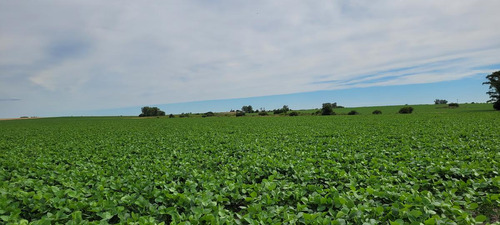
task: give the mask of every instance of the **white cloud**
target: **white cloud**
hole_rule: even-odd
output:
[[[316,1],[261,1],[243,2],[221,1],[81,1],[39,1],[35,2],[13,1],[0,1],[0,90],[3,98],[20,98],[30,103],[26,110],[34,110],[50,105],[58,110],[77,109],[94,109],[147,104],[258,96],[343,88],[437,82],[458,79],[484,72],[477,68],[498,63],[500,44],[500,16],[496,11],[500,6],[500,2],[495,0],[471,1]]]

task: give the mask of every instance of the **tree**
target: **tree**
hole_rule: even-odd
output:
[[[489,94],[491,99],[487,102],[494,103],[493,107],[497,110],[500,110],[500,71],[497,71],[485,77],[489,80],[488,81],[483,83],[483,85],[485,84],[489,84],[489,91],[486,93]]]
[[[254,111],[252,106],[250,105],[246,106],[244,106],[241,108],[241,112],[242,111],[246,113],[253,113]]]
[[[152,107],[146,106],[141,108],[142,113],[138,116],[140,117],[144,117],[159,116],[165,116],[165,112],[161,110],[157,107]]]
[[[333,104],[331,103],[324,103],[322,104],[321,115],[332,115],[333,113]],[[336,106],[336,103],[335,104]]]
[[[285,114],[289,111],[292,110],[287,106],[289,105],[284,105],[282,108],[282,110]]]
[[[436,104],[446,104],[449,102],[447,100],[441,99],[437,99],[433,102]]]

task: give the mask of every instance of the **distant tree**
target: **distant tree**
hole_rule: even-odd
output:
[[[412,107],[406,106],[404,107],[399,110],[400,115],[401,114],[410,114],[412,113],[414,109]]]
[[[210,111],[205,113],[201,116],[204,117],[211,117],[215,116],[215,113],[214,113]]]
[[[274,109],[273,112],[273,114],[276,114],[274,115],[278,114],[282,114],[283,112],[283,110],[281,109]]]
[[[241,112],[242,111],[246,113],[253,113],[254,111],[252,106],[250,105],[246,106],[244,106],[241,108]]]
[[[497,110],[500,110],[500,71],[497,71],[485,77],[489,80],[488,81],[483,83],[483,85],[485,84],[489,84],[489,91],[486,93],[490,95],[490,100],[487,102],[492,103],[494,103],[493,107]]]
[[[348,115],[358,115],[359,113],[357,111],[353,110],[349,112],[348,111]]]
[[[284,105],[282,108],[282,110],[285,114],[289,111],[292,110],[287,106],[289,105]]]
[[[181,118],[184,118],[189,117],[189,114],[187,113],[182,113],[178,116]]]
[[[334,113],[333,110],[333,104],[331,103],[324,103],[322,104],[321,115],[332,115]],[[336,106],[336,103],[335,104]]]
[[[142,113],[138,116],[140,117],[144,117],[159,116],[165,116],[165,112],[160,110],[158,107],[152,107],[146,106],[141,108]]]
[[[174,118],[176,117],[172,114],[169,114],[169,118]]]
[[[437,99],[433,102],[436,104],[446,104],[449,102],[447,100],[441,99]]]
[[[374,114],[382,114],[382,111],[378,110],[375,110],[371,113]]]
[[[299,116],[299,113],[295,111],[294,111],[290,113],[289,112],[289,116]]]
[[[451,103],[447,105],[450,107],[455,108],[459,107],[459,104],[457,103]]]
[[[273,114],[287,114],[287,112],[291,110],[287,105],[284,105],[282,108],[278,109],[271,110],[273,111]]]
[[[264,110],[263,112],[262,110],[257,114],[260,116],[266,116],[269,114]]]

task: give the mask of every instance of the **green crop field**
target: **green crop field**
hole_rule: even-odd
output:
[[[396,114],[400,106],[355,108],[361,115],[311,116],[266,116],[187,118],[134,118],[128,117],[64,118],[0,121],[0,224],[133,224],[360,224],[471,224],[498,223],[500,188],[500,112],[494,111],[490,104],[467,104],[455,109],[432,105],[414,106],[414,114]],[[382,109],[383,115],[371,115],[374,109]],[[354,109],[336,109],[338,115]]]

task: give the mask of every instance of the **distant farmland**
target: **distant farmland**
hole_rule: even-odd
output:
[[[498,221],[499,209],[500,114],[488,104],[464,104],[457,108],[432,105],[413,106],[416,110],[410,115],[397,114],[399,106],[334,109],[337,114],[345,114],[354,109],[361,115],[311,116],[316,110],[302,111],[300,116],[269,116],[169,118],[133,119],[125,117],[81,118],[44,118],[33,120],[0,121],[0,223],[23,224],[30,222],[34,224],[130,223],[145,224],[225,224],[469,224]],[[382,115],[371,115],[373,110],[382,110]]]

